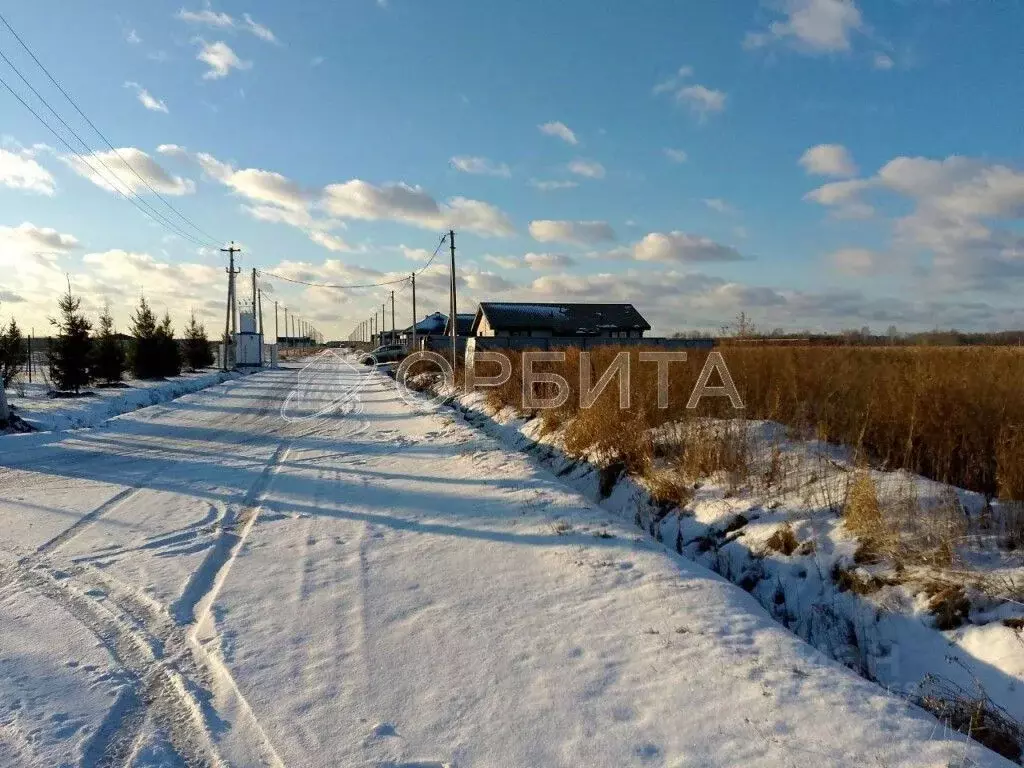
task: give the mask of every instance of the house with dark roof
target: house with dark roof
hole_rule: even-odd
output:
[[[474,325],[476,315],[472,313],[457,313],[457,336],[468,336],[472,335],[472,329]],[[450,322],[446,322],[444,329],[444,335],[451,336],[451,327]]]
[[[652,327],[631,304],[550,303],[482,302],[473,320],[469,335],[484,337],[504,336],[555,337],[640,338]]]
[[[435,312],[426,316],[415,324],[415,332],[418,337],[443,334],[448,320],[448,316],[440,312]],[[411,338],[413,331],[413,326],[410,326],[399,332],[400,338],[404,340]]]

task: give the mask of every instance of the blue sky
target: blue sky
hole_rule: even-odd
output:
[[[0,5],[7,20],[120,152],[101,154],[117,181],[184,227],[134,172],[211,236],[204,248],[153,223],[97,178],[1,87],[0,222],[0,312],[42,329],[66,273],[92,313],[108,300],[121,326],[140,292],[181,324],[191,309],[215,328],[224,287],[221,239],[243,244],[242,265],[312,282],[344,284],[384,281],[418,268],[449,225],[457,229],[461,311],[487,299],[632,301],[660,331],[718,327],[743,310],[761,326],[806,329],[1024,326],[1015,296],[1024,282],[1024,168],[1021,150],[1024,5],[930,0],[801,0],[621,3],[611,9],[576,0],[508,4],[409,0],[282,3],[265,0],[77,4],[38,0]],[[300,287],[267,278],[267,291],[333,336],[343,336],[387,297],[386,289],[338,291]],[[108,149],[1,25],[0,49],[95,152]],[[420,279],[419,314],[446,307],[446,274],[434,267]],[[54,126],[64,129],[1,59],[0,75]],[[406,291],[398,308],[400,324],[410,318]]]

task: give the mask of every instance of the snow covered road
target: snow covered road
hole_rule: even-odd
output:
[[[0,437],[0,766],[162,766],[166,765],[472,767],[623,766],[885,766],[1010,765],[981,747],[946,735],[935,720],[826,659],[776,624],[747,593],[649,540],[628,521],[614,520],[544,470],[445,413],[424,413],[400,400],[390,379],[327,356],[311,369],[263,372],[78,432]]]

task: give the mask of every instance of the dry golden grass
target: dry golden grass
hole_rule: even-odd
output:
[[[888,469],[904,468],[937,480],[1006,499],[1024,500],[1024,352],[1016,348],[864,348],[743,346],[721,349],[746,407],[742,414],[748,419],[769,419],[791,426],[796,432],[851,446],[874,465]],[[726,398],[705,398],[696,412],[684,408],[708,353],[691,350],[688,361],[670,365],[670,408],[657,409],[655,364],[638,362],[638,348],[600,348],[591,355],[594,382],[619,351],[630,352],[632,402],[627,416],[619,413],[617,388],[613,382],[591,407],[573,442],[579,447],[588,440],[610,449],[626,438],[637,441],[625,432],[647,428],[695,415],[733,418],[737,415]],[[569,403],[545,417],[551,428],[575,420],[579,409],[579,351],[568,350],[565,364],[547,363],[541,369],[563,373],[572,387]],[[509,353],[514,372],[507,385],[487,390],[491,404],[520,406],[522,394],[520,353]],[[626,448],[629,461],[643,463],[644,444]]]

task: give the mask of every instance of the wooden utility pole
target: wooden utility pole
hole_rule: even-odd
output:
[[[393,290],[391,292],[391,318],[392,322],[391,337],[391,343],[396,343],[396,339],[395,314],[395,294]]]
[[[252,295],[252,302],[253,324],[256,328],[259,334],[262,334],[262,329],[257,326],[258,320],[258,301],[257,278],[257,270],[253,267],[251,271]],[[258,345],[258,365],[262,368],[262,340],[260,337]]]
[[[451,263],[450,290],[451,300],[450,315],[452,347],[452,365],[453,371],[455,370],[457,355],[457,336],[458,332],[457,325],[458,321],[457,310],[456,283],[455,258],[456,247],[455,244],[455,233],[450,229],[449,236]]]
[[[228,275],[228,290],[224,339],[223,370],[227,372],[230,347],[231,334],[234,329],[235,278],[235,276],[240,270],[235,271],[234,260],[235,253],[240,253],[241,249],[235,247],[233,240],[228,248],[220,250],[229,254],[229,266],[226,271]]]
[[[274,301],[275,317],[275,344],[277,344],[279,338],[278,309],[278,301],[276,300]]]
[[[381,333],[382,343],[383,345],[384,331],[386,328],[386,302],[382,303],[381,316]]]
[[[412,327],[411,331],[412,347],[411,346],[412,351],[416,351],[416,328],[417,322],[416,299],[415,271],[411,275],[412,301]]]

